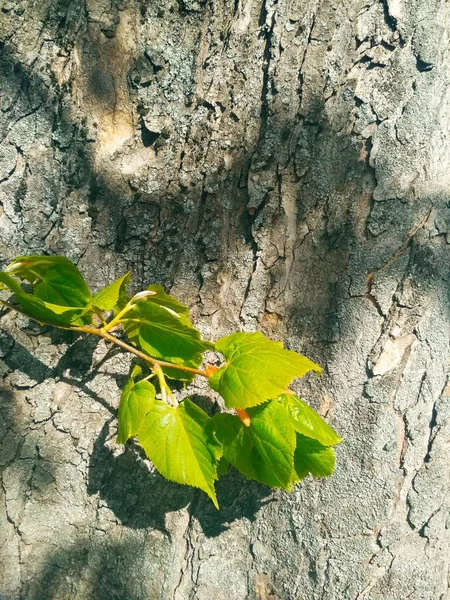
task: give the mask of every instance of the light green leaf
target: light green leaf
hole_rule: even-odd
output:
[[[217,465],[222,453],[221,448],[213,434],[209,425],[210,419],[206,413],[188,399],[174,409],[163,402],[156,400],[146,416],[138,434],[138,440],[157,470],[167,479],[182,484],[190,485],[201,489],[210,497],[217,509],[218,504],[214,487],[214,482],[217,478]]]
[[[97,293],[92,300],[92,305],[101,311],[109,311],[115,308],[118,304],[121,297],[126,291],[126,287],[130,280],[130,271]]]
[[[285,408],[278,401],[272,401],[247,411],[251,419],[250,426],[246,427],[237,416],[226,414],[215,415],[212,419],[215,433],[223,447],[223,455],[231,464],[249,479],[256,480],[272,487],[287,489],[291,487],[294,470],[294,453],[296,441],[295,431]]]
[[[47,303],[70,307],[81,307],[85,308],[90,304],[91,294],[86,282],[77,268],[69,259],[61,256],[23,256],[16,259],[5,268],[6,273],[28,281],[34,286],[33,295]]]
[[[330,447],[325,447],[316,440],[297,433],[297,443],[294,456],[295,469],[297,477],[294,477],[293,482],[297,481],[304,478],[310,473],[315,477],[319,478],[328,476],[332,474],[335,466],[335,457],[334,450]]]
[[[130,378],[125,385],[121,396],[118,414],[118,418],[119,424],[118,428],[117,443],[125,444],[128,439],[137,435],[140,429],[146,415],[151,409],[154,403],[156,391],[153,385],[148,381],[140,381],[136,383],[135,379],[143,370],[139,367],[135,367]]]
[[[242,332],[232,334],[216,341],[216,349],[224,355],[227,363],[209,378],[210,386],[224,398],[226,406],[232,408],[245,408],[255,406],[271,398],[275,398],[283,392],[293,379],[304,376],[307,372],[312,370],[321,373],[321,368],[307,358],[293,351],[285,350],[280,342],[275,342],[267,338],[260,333],[249,333]]]
[[[316,439],[324,446],[331,446],[341,443],[342,439],[324,420],[318,413],[302,400],[293,395],[284,394],[279,397],[279,401],[285,406],[290,415],[294,427],[297,431],[305,436]]]
[[[202,355],[204,351],[213,348],[212,344],[201,339],[200,332],[191,326],[185,324],[179,317],[175,316],[164,307],[152,302],[154,296],[150,296],[147,300],[139,302],[120,320],[128,337],[133,343],[151,356],[166,361],[194,368],[198,368],[202,361]],[[165,374],[170,378],[192,379],[191,375],[179,371],[164,369]]]

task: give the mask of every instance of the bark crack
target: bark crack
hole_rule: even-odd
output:
[[[273,37],[276,20],[276,11],[273,7],[270,20],[270,25],[266,24],[268,12],[268,0],[263,0],[262,6],[260,24],[262,25],[261,34],[263,35],[265,42],[262,67],[263,73],[261,97],[261,103],[260,118],[261,122],[260,141],[263,139],[267,130],[268,120],[270,110],[268,97],[269,93],[269,86],[271,81],[270,74],[270,70],[272,55]],[[274,6],[278,4],[278,0],[274,0]],[[262,24],[261,19],[265,19]]]
[[[189,519],[184,532],[183,536],[185,539],[185,552],[182,565],[180,571],[180,577],[173,591],[171,600],[183,600],[184,596],[183,595],[182,587],[187,576],[190,579],[193,586],[196,586],[197,582],[194,576],[194,559],[196,544],[193,543],[192,538],[194,522],[193,514],[200,498],[198,490],[197,490],[196,495],[189,508]],[[194,593],[195,589],[191,591]]]

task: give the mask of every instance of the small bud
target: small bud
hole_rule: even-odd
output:
[[[214,365],[208,365],[205,367],[205,371],[206,373],[208,378],[212,376],[218,369],[218,367]]]
[[[151,296],[156,295],[156,292],[154,292],[149,290],[145,290],[138,293],[133,296],[132,301],[137,301],[145,298]]]
[[[240,419],[244,425],[244,426],[249,427],[251,423],[251,420],[249,415],[245,409],[235,409]]]

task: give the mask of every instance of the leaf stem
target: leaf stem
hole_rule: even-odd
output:
[[[31,317],[25,312],[19,308],[12,305],[5,301],[1,299],[0,300],[0,305],[1,305],[7,308],[31,319],[39,323],[41,326],[46,325],[57,327],[61,327],[65,329],[69,329],[69,327],[60,326],[60,325],[53,323],[43,321],[36,318]]]
[[[208,375],[206,371],[155,359],[113,335],[103,329],[100,329],[88,326],[74,326],[69,328],[77,332],[92,334],[107,340],[117,345],[123,349],[137,356],[154,367],[157,366],[172,368],[178,370],[187,372],[208,378]]]
[[[178,406],[169,387],[166,382],[162,367],[158,364],[153,367],[153,373],[157,375],[159,381],[162,399],[165,403],[171,406]]]
[[[107,332],[109,331],[120,322],[121,318],[130,310],[134,307],[134,305],[130,300],[125,306],[112,320],[103,327],[103,331]]]
[[[206,371],[155,359],[146,354],[108,332],[105,328],[97,328],[88,325],[84,326],[71,326],[38,319],[28,314],[19,308],[12,305],[0,298],[0,304],[11,310],[15,311],[37,322],[42,326],[52,326],[60,329],[95,335],[101,338],[105,339],[140,358],[154,367],[157,366],[172,368],[178,370],[183,371],[204,377],[209,378],[210,374]],[[108,329],[111,325],[112,321],[108,325]]]

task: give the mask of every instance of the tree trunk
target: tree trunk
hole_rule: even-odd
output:
[[[272,491],[233,472],[218,483],[219,513],[203,493],[164,481],[135,448],[115,445],[116,409],[130,360],[119,354],[102,363],[107,347],[63,332],[49,331],[11,314],[2,317],[0,368],[3,379],[0,409],[0,600],[360,600],[448,600],[450,390],[447,386],[450,183],[449,7],[445,0],[234,0],[20,0],[0,0],[0,138],[0,251],[3,265],[19,254],[58,253],[73,259],[95,290],[131,269],[136,289],[157,281],[192,308],[193,320],[213,340],[236,329],[259,330],[322,364],[325,375],[300,381],[295,387],[346,440],[337,450],[337,469],[330,480],[306,480],[290,494]]]

